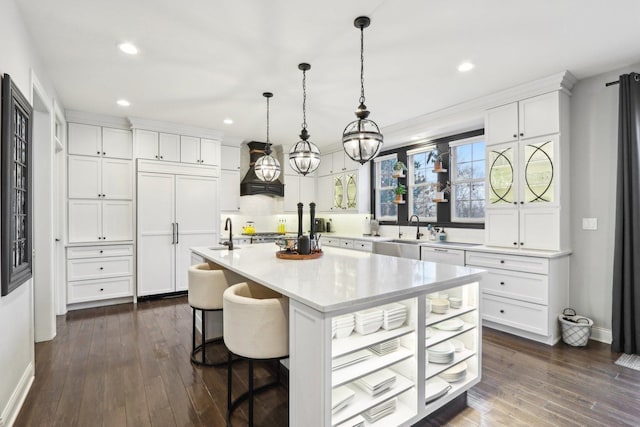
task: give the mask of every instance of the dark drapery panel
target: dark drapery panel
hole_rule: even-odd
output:
[[[615,243],[613,281],[612,332],[613,336],[612,351],[633,354],[640,353],[640,177],[639,173],[640,167],[640,74],[632,73],[620,76],[619,103],[618,171],[617,176]]]

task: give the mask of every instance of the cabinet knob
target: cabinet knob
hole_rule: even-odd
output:
[[[106,155],[106,152],[102,152],[102,155]]]
[[[515,205],[517,205],[517,202],[515,201],[512,203]]]
[[[163,159],[163,156],[161,154],[160,159]]]
[[[99,156],[101,152],[99,151],[97,151],[97,153]]]
[[[504,309],[501,309],[500,312],[502,314],[504,314]]]
[[[101,250],[98,252],[102,254],[103,252],[103,250]]]
[[[517,138],[517,134],[513,134],[513,137],[516,138]]]
[[[520,204],[524,204],[524,201],[520,201]]]
[[[520,133],[521,138],[523,135],[524,137],[524,133]]]
[[[106,240],[106,237],[105,236],[101,237],[104,239],[102,240]]]
[[[157,155],[155,157],[157,160],[159,156]]]
[[[99,267],[99,270],[104,270],[104,268],[103,267]]]
[[[505,283],[504,282],[500,282],[500,285],[505,285]]]
[[[520,242],[521,247],[524,243],[522,242]]]
[[[101,293],[103,291],[105,290],[102,288],[100,288]]]
[[[519,244],[516,242],[512,242],[514,243],[512,244],[517,246]]]
[[[504,264],[505,261],[504,260],[500,260],[500,263],[503,264]]]

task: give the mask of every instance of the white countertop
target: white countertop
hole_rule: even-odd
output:
[[[330,312],[345,309],[357,309],[378,303],[410,297],[427,292],[433,292],[459,285],[479,281],[484,271],[479,269],[393,257],[332,247],[323,247],[324,255],[320,258],[312,260],[286,260],[276,258],[275,254],[278,249],[275,245],[263,244],[257,245],[238,246],[232,251],[221,249],[212,250],[206,247],[196,247],[190,249],[202,257],[266,286],[321,312]]]

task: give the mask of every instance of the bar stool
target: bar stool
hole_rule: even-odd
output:
[[[190,266],[188,272],[188,300],[193,312],[192,335],[192,343],[191,362],[197,365],[212,366],[219,366],[227,363],[226,360],[211,362],[207,362],[206,355],[206,349],[208,345],[216,343],[222,343],[222,337],[206,340],[206,313],[211,312],[221,311],[223,307],[222,300],[222,296],[225,290],[230,286],[245,280],[239,275],[229,270],[223,268],[213,263],[203,263]],[[201,310],[201,331],[202,341],[200,345],[196,346],[196,310]],[[196,356],[200,351],[202,355],[200,359]]]
[[[279,365],[275,380],[254,390],[253,363],[257,360],[275,360],[277,364],[280,359],[288,357],[289,349],[289,302],[287,298],[278,293],[256,283],[239,283],[228,288],[223,295],[223,312],[224,342],[229,350],[228,377],[228,387],[227,426],[230,426],[231,416],[233,412],[244,400],[249,399],[249,426],[253,426],[253,397],[255,393],[277,385],[280,381]],[[232,355],[249,360],[249,390],[232,402]]]

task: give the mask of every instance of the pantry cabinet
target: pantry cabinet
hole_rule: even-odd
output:
[[[133,241],[133,210],[131,201],[70,199],[68,203],[68,243],[77,243],[113,241]]]
[[[221,172],[220,181],[220,212],[238,212],[240,208],[240,148],[236,146],[230,146],[222,145],[220,150],[221,154],[220,159]]]
[[[123,199],[130,201],[133,197],[133,181],[132,177],[133,171],[132,160],[127,160],[79,156],[68,156],[68,198],[75,198]]]

